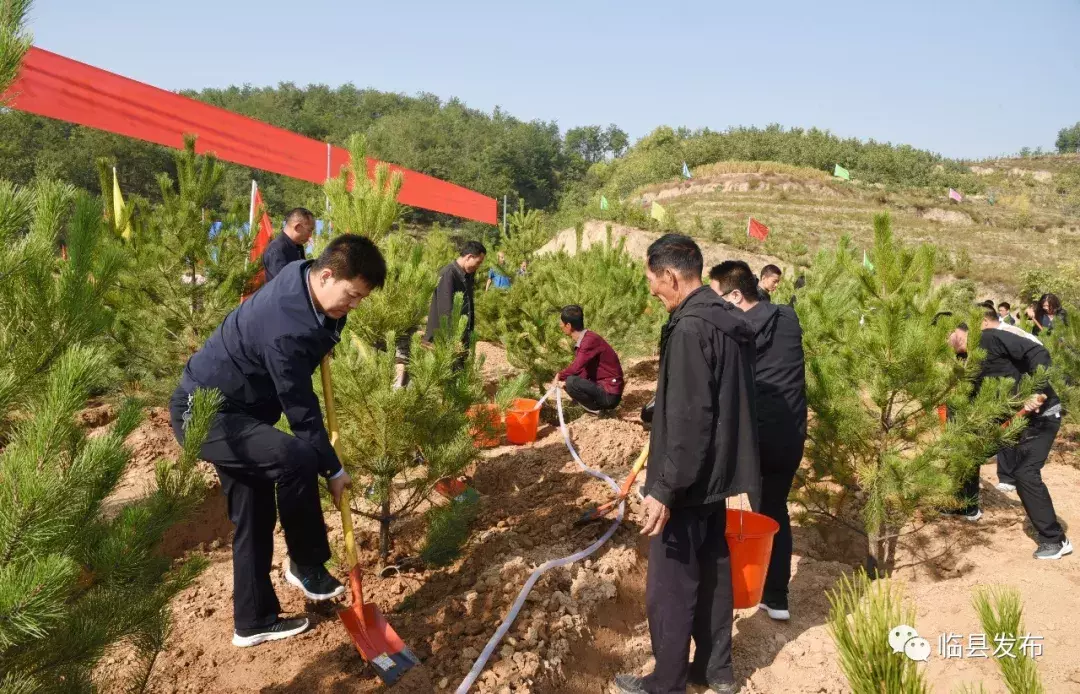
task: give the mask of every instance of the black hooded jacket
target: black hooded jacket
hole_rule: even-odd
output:
[[[717,503],[725,498],[756,489],[760,484],[754,380],[755,347],[752,329],[737,308],[719,298],[709,287],[694,290],[675,310],[662,331],[660,362],[646,481],[643,492],[672,509]]]
[[[804,353],[801,327],[796,313],[791,306],[759,302],[743,315],[755,332],[756,359],[755,374],[759,438],[795,446],[805,440],[807,429],[807,408]]]

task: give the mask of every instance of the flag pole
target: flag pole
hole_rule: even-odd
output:
[[[752,216],[748,216],[747,229],[747,236],[749,239],[750,233],[750,227]]]
[[[250,196],[249,217],[249,234],[254,234],[255,196],[256,198],[256,182],[253,178]],[[245,269],[248,265],[250,258],[246,256],[245,261]]]

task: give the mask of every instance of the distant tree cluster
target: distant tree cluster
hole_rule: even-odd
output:
[[[1080,152],[1080,121],[1079,121],[1071,127],[1062,128],[1059,132],[1055,145],[1059,153],[1075,153]]]

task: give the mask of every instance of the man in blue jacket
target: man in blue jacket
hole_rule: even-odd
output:
[[[285,229],[268,244],[262,255],[262,261],[265,272],[265,281],[269,282],[281,272],[288,264],[305,258],[304,246],[310,239],[314,231],[315,223],[313,214],[305,208],[299,207],[287,212]]]
[[[274,529],[279,514],[290,558],[284,577],[313,601],[327,600],[342,594],[345,588],[323,566],[331,557],[319,496],[318,475],[324,476],[336,505],[351,481],[332,448],[312,384],[313,372],[338,341],[348,313],[385,280],[386,264],[377,247],[367,238],[347,234],[334,239],[317,260],[292,262],[250,299],[232,311],[188,362],[170,404],[172,427],[181,444],[196,388],[218,389],[224,400],[202,447],[201,456],[215,466],[228,502],[229,517],[236,527],[233,544],[234,646],[246,647],[299,634],[309,626],[306,617],[284,619],[270,579]],[[293,435],[274,428],[284,412]]]

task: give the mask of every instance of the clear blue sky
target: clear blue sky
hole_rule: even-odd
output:
[[[914,145],[956,157],[982,157],[1017,151],[1023,146],[1051,148],[1058,130],[1080,119],[1080,0],[912,0],[886,3],[869,0],[688,1],[684,2],[592,1],[495,2],[471,0],[393,2],[246,0],[36,0],[31,23],[37,45],[166,89],[295,83],[351,84],[413,94],[425,90],[488,111],[497,105],[521,119],[556,120],[563,130],[577,125],[616,123],[636,139],[661,124],[720,129],[733,125],[819,126],[839,134]]]

